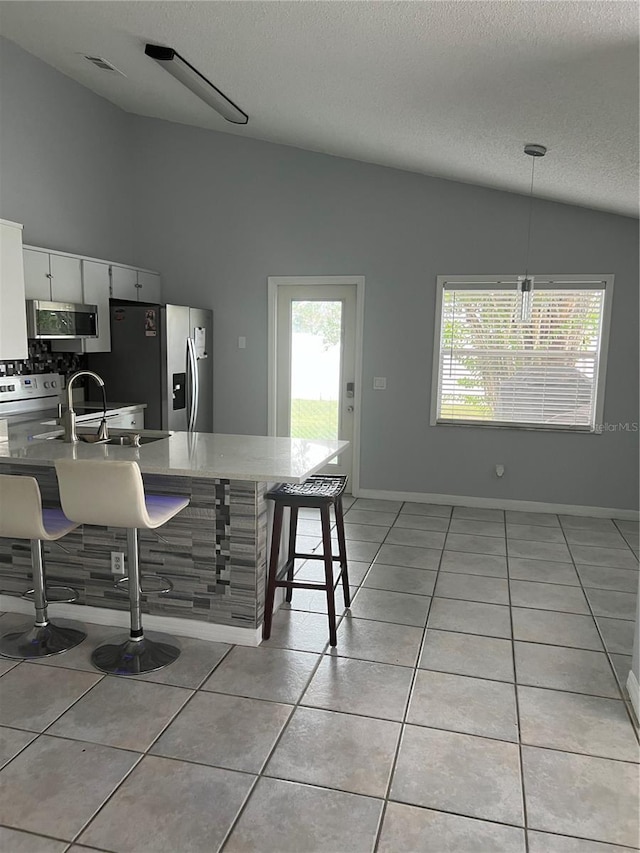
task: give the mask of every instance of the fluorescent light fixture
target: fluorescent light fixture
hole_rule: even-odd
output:
[[[249,117],[204,76],[172,48],[158,45],[145,44],[145,54],[153,59],[173,76],[221,115],[228,121],[237,124],[248,124]]]

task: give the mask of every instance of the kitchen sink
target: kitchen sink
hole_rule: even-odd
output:
[[[104,445],[114,445],[127,447],[132,446],[140,446],[162,440],[171,436],[171,432],[159,432],[152,435],[145,435],[141,433],[130,432],[122,435],[112,435],[107,439],[99,439],[96,434],[78,434],[78,439],[79,443],[97,444]],[[46,436],[53,440],[64,441],[64,435]],[[136,436],[138,437],[138,444],[131,440]]]

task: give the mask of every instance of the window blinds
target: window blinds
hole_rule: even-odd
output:
[[[456,284],[447,279],[442,292],[438,380],[437,422],[461,422],[593,430],[595,420],[605,298],[605,282],[568,285],[535,284],[530,322],[520,323],[520,294],[515,283]]]

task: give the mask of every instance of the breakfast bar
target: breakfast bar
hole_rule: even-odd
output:
[[[137,447],[114,444],[68,444],[61,440],[59,428],[31,424],[14,430],[0,445],[0,473],[29,475],[38,479],[45,507],[60,505],[54,465],[57,459],[136,460],[142,473],[146,492],[189,497],[189,506],[163,527],[159,535],[152,530],[140,531],[141,572],[168,578],[174,587],[169,593],[142,598],[149,628],[165,628],[184,635],[257,645],[264,614],[265,575],[269,533],[268,514],[271,508],[263,496],[274,482],[298,483],[320,470],[348,444],[343,441],[312,441],[293,438],[177,432]],[[52,543],[45,555],[49,582],[72,587],[78,592],[77,604],[58,604],[59,615],[79,615],[88,622],[125,625],[129,598],[114,587],[111,554],[126,552],[126,532],[116,528],[82,525],[64,538],[63,550]],[[0,610],[28,610],[30,606],[19,598],[29,585],[30,565],[28,543],[0,538],[1,589]]]

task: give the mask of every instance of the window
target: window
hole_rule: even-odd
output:
[[[495,278],[483,277],[438,277],[432,411],[431,424],[466,424],[592,431],[602,418],[606,353],[614,276],[580,278],[565,276],[534,280],[530,318],[521,323],[521,295],[518,277]]]

